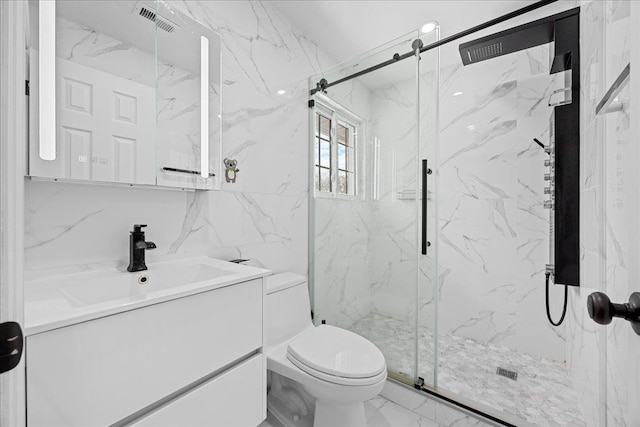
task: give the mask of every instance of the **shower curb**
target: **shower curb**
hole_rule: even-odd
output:
[[[388,379],[381,394],[385,398],[405,408],[431,420],[439,424],[447,423],[443,416],[449,419],[452,411],[468,417],[476,419],[485,423],[489,426],[535,427],[534,425],[517,418],[476,403],[465,402],[454,394],[427,387],[416,388],[394,379]]]

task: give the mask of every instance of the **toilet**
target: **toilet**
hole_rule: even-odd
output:
[[[327,325],[314,326],[312,322],[307,282],[304,276],[292,273],[280,273],[266,278],[266,302],[265,307],[267,368],[270,379],[270,390],[268,396],[268,409],[281,423],[288,427],[312,426],[317,427],[366,427],[364,402],[378,395],[382,389],[387,376],[386,364],[383,354],[374,344],[359,335],[343,329]]]

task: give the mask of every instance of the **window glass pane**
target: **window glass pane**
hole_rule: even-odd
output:
[[[337,138],[339,143],[346,144],[348,136],[348,128],[341,124],[338,124],[337,129]]]
[[[338,168],[341,169],[345,170],[347,166],[347,152],[346,154],[347,149],[344,145],[340,144],[338,144]]]
[[[315,139],[314,150],[315,165],[319,165],[320,153],[319,145],[320,141],[319,139]]]
[[[347,177],[347,173],[345,172],[339,171],[338,174],[338,193],[344,194],[348,194],[347,192],[348,188]]]
[[[315,182],[314,187],[316,190],[320,190],[320,169],[321,168],[317,167],[313,169],[315,170],[314,174],[314,180]]]
[[[316,138],[319,137],[320,133],[319,127],[320,129],[320,114],[318,113],[316,113],[315,124],[314,126],[315,130],[315,134]]]
[[[330,156],[331,158],[331,150],[330,143],[322,140],[320,142],[320,165],[329,168],[331,164],[330,161],[331,161]]]
[[[320,115],[320,137],[327,140],[331,140],[330,134],[331,124],[331,120],[328,118],[324,116]]]
[[[320,168],[320,191],[331,192],[330,173],[329,169]]]

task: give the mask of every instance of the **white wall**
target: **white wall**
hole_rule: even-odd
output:
[[[170,2],[203,24],[221,33],[223,44],[223,157],[237,158],[240,171],[236,184],[222,184],[222,191],[191,192],[31,181],[26,183],[25,254],[27,270],[101,262],[128,263],[128,235],[133,223],[148,223],[147,237],[159,247],[147,257],[174,253],[203,252],[222,257],[255,259],[258,264],[277,271],[307,272],[307,158],[308,154],[307,77],[333,64],[329,58],[301,34],[268,3],[222,1],[218,2]],[[105,61],[114,60],[119,53],[106,49],[103,54]],[[288,92],[283,96],[275,94],[280,88]]]

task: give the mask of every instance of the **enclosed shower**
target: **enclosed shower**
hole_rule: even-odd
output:
[[[322,286],[313,286],[314,320],[340,326],[358,332],[378,345],[385,355],[390,376],[411,383],[420,375],[431,384],[435,379],[435,311],[433,286],[436,276],[435,242],[422,256],[422,159],[434,159],[437,145],[420,143],[437,139],[438,60],[436,50],[376,71],[317,92],[313,99],[314,106],[310,111],[315,128],[313,138],[316,155],[311,166],[315,188],[312,213],[314,228],[311,234],[313,282]],[[414,43],[427,44],[436,39],[436,33],[421,35],[416,32],[393,42],[349,63],[311,79],[313,84],[320,80],[335,81],[411,50]],[[436,181],[431,178],[426,189],[426,216],[435,219],[435,204],[429,203]],[[346,153],[346,168],[354,184],[353,191],[342,192],[343,151]],[[343,123],[354,131],[344,150],[340,136]],[[436,223],[431,219],[424,230],[428,236],[434,237]],[[431,106],[420,105],[426,99],[433,101]],[[419,349],[419,340],[428,342]]]
[[[447,397],[511,423],[586,425],[566,366],[564,326],[552,327],[545,314],[545,277],[550,278],[549,311],[558,319],[566,286],[578,286],[577,217],[566,214],[580,202],[576,195],[579,141],[568,137],[577,131],[579,51],[575,43],[577,8],[486,37],[424,50],[439,40],[438,30],[425,34],[411,33],[347,63],[310,78],[310,182],[314,189],[311,207],[310,260],[314,322],[331,324],[357,332],[375,343],[384,353],[391,378]]]

